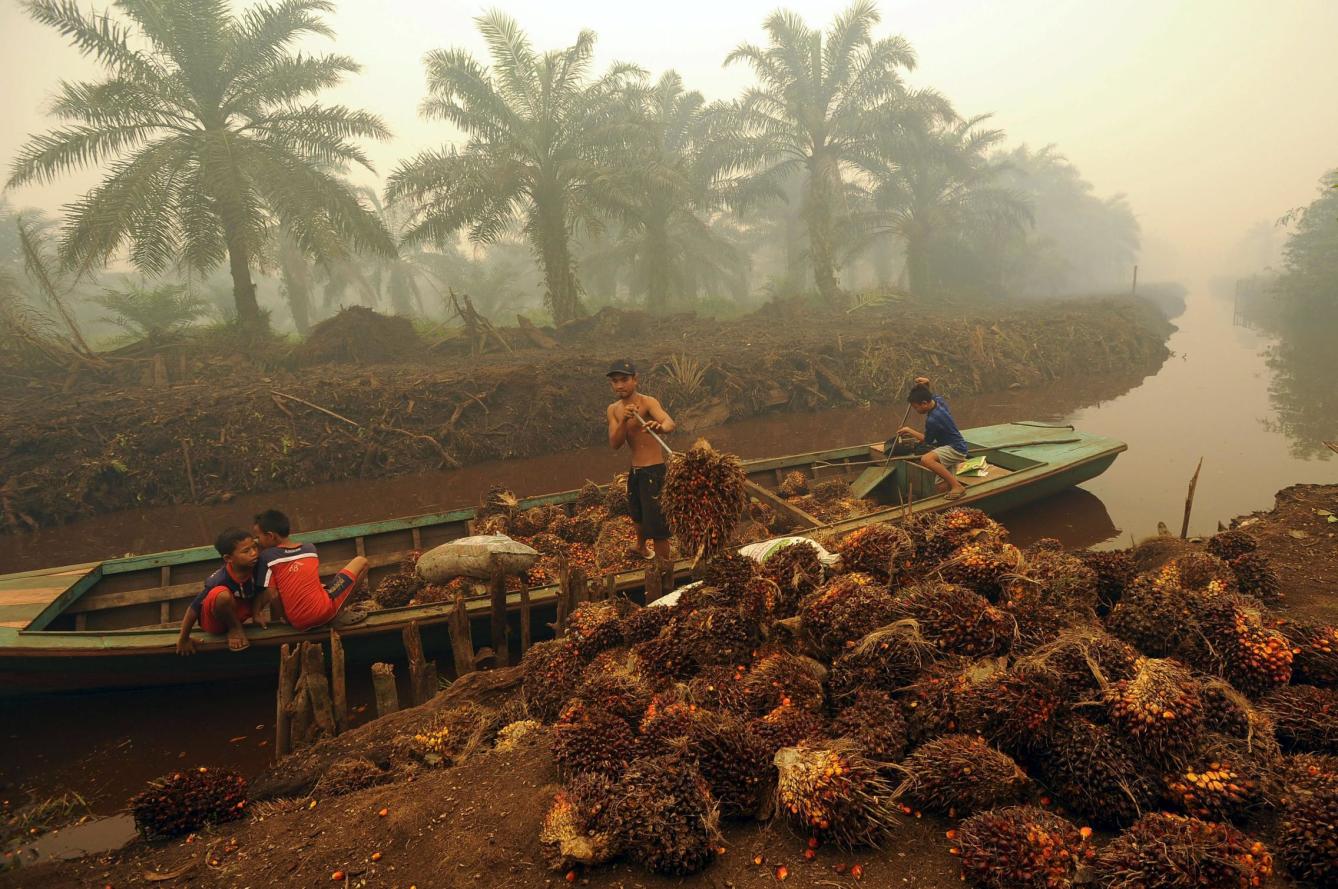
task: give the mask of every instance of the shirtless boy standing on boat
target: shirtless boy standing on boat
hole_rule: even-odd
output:
[[[201,591],[187,609],[176,645],[176,652],[184,657],[196,651],[190,633],[197,620],[206,633],[217,635],[226,634],[230,651],[240,651],[250,646],[242,625],[251,618],[260,627],[267,625],[261,614],[270,601],[267,592],[255,583],[254,570],[259,554],[257,543],[251,533],[239,528],[229,528],[218,536],[214,545],[225,563],[206,580]]]
[[[629,512],[638,529],[637,555],[646,559],[656,556],[662,559],[670,558],[670,531],[661,510],[659,500],[666,470],[664,450],[651,433],[668,433],[674,431],[675,423],[655,398],[638,392],[636,367],[628,358],[613,361],[606,375],[617,398],[607,409],[609,445],[616,450],[627,444],[631,452],[631,467],[627,483]],[[647,551],[646,543],[652,543],[653,551]]]

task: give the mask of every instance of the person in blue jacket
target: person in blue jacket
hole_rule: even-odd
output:
[[[921,457],[920,463],[945,482],[947,486],[944,500],[954,501],[962,497],[966,490],[953,471],[968,457],[968,446],[949,410],[945,396],[933,394],[929,387],[929,378],[921,376],[916,378],[908,397],[909,403],[916,412],[925,417],[923,433],[907,426],[900,429],[898,434],[910,436],[933,448]]]

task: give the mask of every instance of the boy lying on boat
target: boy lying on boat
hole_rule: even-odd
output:
[[[920,458],[921,465],[933,472],[946,483],[947,489],[944,499],[950,501],[958,500],[965,494],[965,488],[955,475],[954,468],[968,458],[968,447],[950,412],[943,396],[933,394],[929,387],[929,377],[916,377],[908,398],[909,403],[916,412],[925,417],[923,433],[905,425],[898,431],[898,435],[908,435],[934,448]]]
[[[349,597],[365,578],[370,564],[365,557],[357,556],[341,569],[328,587],[321,583],[318,554],[313,544],[290,540],[291,524],[285,513],[271,509],[255,515],[253,531],[262,549],[254,571],[257,587],[279,597],[287,622],[301,632],[334,621],[338,627],[353,624],[366,619],[366,612],[358,609],[340,613]]]
[[[184,656],[194,654],[195,648],[190,633],[197,620],[204,631],[212,635],[226,635],[230,651],[240,651],[250,646],[242,626],[248,619],[263,627],[267,625],[261,615],[270,600],[269,593],[255,583],[254,568],[260,555],[257,543],[251,533],[240,528],[229,528],[217,536],[215,546],[223,560],[223,565],[206,580],[201,591],[189,606],[183,619],[176,647],[177,653]]]

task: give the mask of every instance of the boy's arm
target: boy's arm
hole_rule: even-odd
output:
[[[180,631],[175,647],[176,652],[182,656],[188,656],[195,653],[195,647],[190,635],[191,631],[198,619],[198,613],[193,602],[188,608],[181,624]]]
[[[257,593],[252,611],[252,623],[263,629],[268,627],[268,618],[264,617],[263,613],[274,599],[276,594],[274,588],[270,587],[266,587]]]
[[[652,419],[646,424],[651,430],[666,433],[674,431],[676,424],[664,409],[657,399],[647,396],[646,400],[647,412]]]
[[[607,409],[606,414],[608,422],[608,438],[611,449],[617,450],[625,444],[627,432],[624,418],[619,415],[618,404],[614,404]]]

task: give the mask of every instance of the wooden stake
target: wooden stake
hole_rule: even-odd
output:
[[[331,661],[331,674],[335,723],[339,733],[347,732],[349,726],[349,717],[347,695],[345,661],[341,638],[332,627],[330,633]]]
[[[457,679],[475,670],[476,665],[471,628],[463,595],[457,592],[454,611],[453,609],[450,619],[450,632],[453,662]]]
[[[1187,539],[1191,513],[1196,490],[1197,483],[1204,458],[1200,457],[1196,470],[1189,484],[1185,506],[1181,534],[1181,539]]]
[[[507,617],[506,575],[495,564],[490,581],[491,613],[491,642],[496,655],[497,666],[510,666],[509,637],[509,629]]]
[[[425,661],[423,653],[421,637],[417,621],[411,621],[402,630],[403,643],[408,657],[408,664],[413,702],[415,706],[425,703],[424,691]]]
[[[275,756],[276,762],[293,751],[291,734],[293,702],[299,673],[300,659],[297,651],[290,650],[289,644],[283,644],[281,649],[276,711],[276,729]]]
[[[394,673],[394,668],[392,664],[378,662],[373,664],[371,668],[371,673],[377,713],[378,718],[398,711],[399,707],[398,694]]]
[[[530,591],[525,577],[523,573],[519,576],[520,590],[520,630],[521,634],[520,649],[522,655],[528,650],[532,643]]]
[[[291,723],[291,750],[295,751],[308,745],[310,741],[310,736],[313,717],[309,696],[307,691],[305,675],[300,675],[297,681],[293,698],[290,704],[289,715]],[[301,652],[300,648],[293,654],[300,660]]]
[[[334,737],[337,733],[329,682],[325,670],[324,650],[319,643],[303,643],[302,661],[305,687],[310,700],[314,724],[319,733],[327,737]]]

